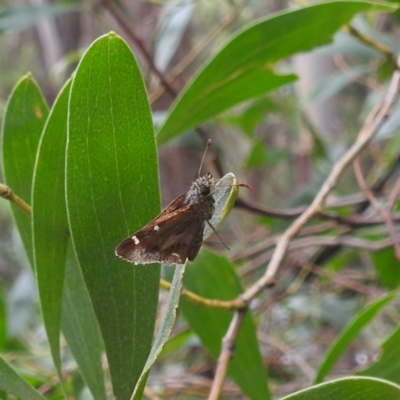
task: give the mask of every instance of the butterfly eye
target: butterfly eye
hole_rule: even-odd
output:
[[[201,195],[206,196],[210,194],[210,188],[207,186],[203,186],[203,188],[202,186],[200,190],[201,194]]]

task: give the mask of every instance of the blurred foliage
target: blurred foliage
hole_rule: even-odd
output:
[[[0,204],[0,399],[130,398],[140,376],[135,398],[164,399],[207,398],[232,311],[200,307],[183,298],[175,324],[175,308],[183,271],[178,271],[170,294],[158,290],[158,267],[135,267],[114,258],[113,250],[119,241],[145,224],[160,211],[157,169],[166,177],[161,183],[179,196],[181,189],[177,175],[198,170],[199,160],[188,155],[191,149],[204,149],[198,137],[212,137],[214,154],[204,162],[214,175],[231,171],[254,191],[241,190],[238,205],[218,231],[228,250],[214,234],[194,262],[187,265],[183,286],[200,296],[226,301],[233,300],[264,274],[277,240],[298,214],[293,207],[309,205],[337,161],[354,142],[371,109],[384,96],[393,73],[393,60],[399,51],[399,2],[347,1],[311,3],[277,0],[273,2],[223,1],[210,2],[44,1],[38,6],[23,1],[2,3],[0,10],[0,109],[2,124],[1,180],[33,207],[33,243],[29,217],[3,200]],[[252,301],[239,335],[222,394],[225,399],[312,398],[341,399],[356,391],[360,399],[400,398],[398,357],[399,351],[399,262],[392,238],[398,235],[399,130],[400,108],[397,104],[361,158],[363,172],[379,206],[393,219],[394,233],[364,196],[351,167],[347,169],[322,210],[329,213],[313,219],[294,240],[274,284]],[[347,22],[373,42],[368,45],[340,28]],[[171,87],[166,89],[148,61],[152,60]],[[168,149],[157,165],[156,143]],[[65,172],[65,134],[68,133],[67,167]],[[151,351],[154,328],[159,331]],[[151,118],[158,124],[154,135]],[[64,85],[72,75],[71,87]],[[359,223],[345,224],[346,218]],[[314,386],[323,379],[332,381]],[[32,260],[40,264],[34,271]],[[71,252],[69,234],[75,251]]]

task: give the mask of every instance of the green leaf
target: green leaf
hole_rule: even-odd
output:
[[[259,350],[255,326],[250,312],[248,312],[241,327],[236,344],[234,355],[229,364],[228,373],[240,387],[247,397],[253,400],[264,400],[269,399],[269,394],[265,370]],[[225,257],[219,256],[207,250],[203,249],[191,265],[187,268],[184,280],[184,286],[189,290],[203,297],[222,300],[233,300],[243,292],[242,288],[230,262]],[[204,345],[214,357],[218,358],[221,347],[221,341],[227,330],[232,318],[231,312],[198,307],[182,299],[180,306],[180,310],[192,329],[199,337]]]
[[[393,289],[397,288],[400,284],[400,263],[395,254],[394,248],[391,247],[378,252],[375,252],[371,255],[375,268],[377,272],[380,283],[385,287],[389,289]]]
[[[388,381],[374,378],[349,377],[328,382],[317,385],[282,398],[281,400],[366,400],[400,399],[400,387]]]
[[[44,400],[44,397],[40,394],[23,379],[0,357],[0,389],[17,396],[23,400]]]
[[[140,400],[142,397],[148,375],[151,368],[160,354],[166,342],[170,336],[176,317],[176,310],[178,306],[182,284],[183,275],[184,273],[186,264],[181,264],[175,266],[175,271],[167,303],[165,308],[165,312],[163,316],[159,327],[150,353],[133,394],[130,400]]]
[[[397,327],[392,333],[384,342],[381,347],[381,351],[382,353],[378,361],[362,371],[359,371],[355,374],[360,375],[371,376],[386,379],[396,383],[400,384],[400,327]]]
[[[357,13],[374,8],[391,12],[395,7],[372,2],[347,0],[343,1],[327,2],[281,13],[255,23],[245,28],[230,40],[199,72],[189,85],[185,88],[176,101],[174,106],[158,133],[157,142],[161,144],[232,107],[240,103],[263,94],[295,80],[295,75],[280,75],[274,72],[274,67],[277,62],[294,54],[307,51],[332,41],[334,33]]]
[[[217,230],[234,206],[236,199],[238,195],[238,190],[237,181],[235,175],[230,172],[223,177],[215,184],[213,196],[215,201],[214,206],[214,211],[212,217],[209,222],[213,226],[215,230]],[[215,231],[206,223],[203,236],[203,241],[210,237]]]
[[[104,384],[104,377],[101,358],[104,346],[101,339],[101,335],[87,289],[71,246],[68,247],[65,282],[63,301],[62,322],[62,332],[76,361],[83,378],[88,386],[95,400],[106,400],[106,396]]]
[[[3,125],[3,169],[7,185],[21,198],[27,203],[31,205],[31,196],[33,173],[37,150],[41,133],[45,124],[48,113],[48,108],[38,87],[31,74],[27,74],[15,86],[9,98],[6,108]],[[12,208],[15,220],[18,228],[26,251],[32,266],[33,266],[33,255],[31,223],[30,218],[22,211],[13,205]]]
[[[372,321],[374,317],[378,314],[385,305],[396,297],[397,293],[392,293],[373,303],[367,308],[356,315],[352,322],[344,329],[328,351],[323,362],[319,367],[315,381],[315,383],[321,382],[331,369],[334,364],[354,339],[355,337],[359,335],[363,328]]]
[[[52,356],[60,381],[62,381],[61,361],[59,347],[59,342],[61,322],[62,295],[67,246],[69,236],[65,200],[65,155],[67,131],[68,98],[69,96],[70,82],[68,82],[61,91],[50,112],[40,141],[33,179],[32,198],[32,227],[35,269],[44,324],[49,342]]]
[[[104,341],[115,397],[125,399],[130,397],[151,349],[158,297],[159,265],[135,267],[117,258],[113,252],[118,243],[141,227],[158,214],[160,207],[156,149],[150,109],[141,75],[135,59],[124,41],[115,34],[111,33],[94,42],[83,57],[78,67],[71,89],[69,115],[66,186],[68,214],[71,234],[77,258],[87,286]]]

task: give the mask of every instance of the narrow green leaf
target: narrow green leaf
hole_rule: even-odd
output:
[[[182,92],[165,122],[160,129],[157,138],[159,145],[201,123],[240,103],[263,94],[295,80],[295,75],[280,75],[274,72],[275,63],[294,54],[308,51],[314,48],[331,42],[334,34],[341,26],[349,21],[357,13],[375,8],[386,11],[393,11],[396,7],[373,2],[348,0],[344,1],[327,2],[284,12],[260,21],[245,28],[231,39],[203,68]]]
[[[0,357],[0,389],[19,397],[22,400],[44,400],[44,397],[40,394],[23,379]]]
[[[351,323],[344,329],[336,340],[332,345],[326,354],[325,358],[319,368],[315,379],[315,383],[320,383],[329,372],[335,363],[350,344],[360,333],[365,326],[369,324],[385,305],[396,297],[398,293],[392,293],[373,303],[369,307],[357,314]]]
[[[265,400],[270,398],[268,388],[266,374],[258,346],[255,327],[250,311],[246,316],[240,330],[236,344],[234,356],[230,361],[228,373],[235,381],[246,395],[253,400]],[[224,257],[215,254],[207,250],[203,249],[191,265],[187,268],[184,280],[184,286],[189,290],[203,297],[222,300],[231,300],[236,298],[243,290],[230,262]],[[180,306],[180,310],[192,329],[199,337],[204,345],[214,357],[218,358],[221,347],[221,341],[226,332],[232,318],[231,312],[198,307],[182,299]]]
[[[400,384],[400,327],[397,327],[392,333],[384,342],[381,347],[381,351],[382,353],[378,361],[362,371],[357,372],[357,375],[371,376],[389,380],[398,384]]]
[[[170,336],[176,317],[176,310],[178,306],[182,284],[183,275],[184,273],[186,264],[176,265],[168,300],[165,308],[165,312],[163,316],[159,327],[150,353],[133,394],[130,400],[140,400],[142,397],[148,375],[151,368],[160,354],[166,342]]]
[[[101,358],[104,346],[103,346],[99,329],[90,298],[77,262],[71,246],[68,246],[67,260],[63,301],[62,322],[62,332],[76,361],[82,376],[89,388],[95,400],[106,400],[106,396],[104,382],[104,377]]]
[[[65,200],[65,155],[67,131],[67,119],[70,82],[68,82],[61,91],[51,110],[42,134],[38,150],[38,154],[34,172],[32,194],[32,225],[34,261],[40,301],[44,324],[49,342],[53,361],[61,382],[62,380],[61,361],[59,347],[61,320],[62,296],[67,245],[69,236]]]
[[[320,384],[282,398],[281,400],[367,400],[378,400],[389,399],[394,400],[400,399],[400,387],[388,381],[374,378],[358,377],[349,377]]]
[[[150,352],[158,298],[159,266],[153,265],[134,267],[116,257],[114,251],[118,243],[141,227],[158,214],[160,207],[156,149],[150,109],[141,75],[135,59],[124,41],[115,34],[111,33],[94,42],[83,57],[79,65],[72,85],[70,97],[66,185],[68,215],[71,234],[78,261],[90,295],[104,341],[115,398],[126,399],[130,397]]]
[[[31,192],[34,167],[39,140],[48,114],[48,108],[38,87],[31,74],[27,74],[15,86],[9,98],[6,108],[3,124],[3,169],[6,182],[15,193],[27,203],[31,205]],[[33,266],[33,260],[31,221],[21,210],[13,205],[12,208],[15,220],[18,228],[26,251],[32,266]]]

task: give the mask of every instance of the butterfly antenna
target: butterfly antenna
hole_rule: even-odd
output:
[[[206,148],[203,155],[200,166],[198,173],[199,178],[200,176],[200,172],[201,172],[205,157],[207,153],[208,149],[210,146],[212,142],[211,138],[210,140],[209,138],[206,145]]]

